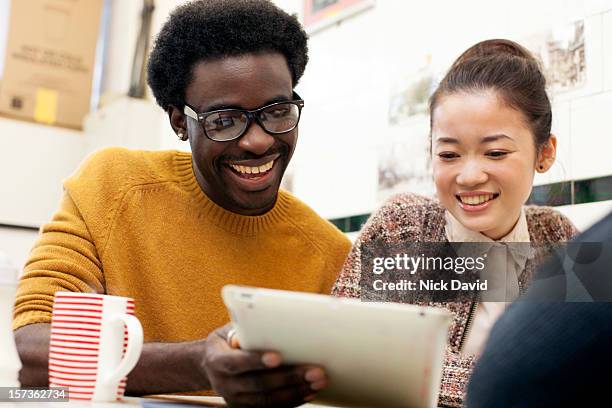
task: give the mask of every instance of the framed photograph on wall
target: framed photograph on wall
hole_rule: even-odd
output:
[[[536,56],[540,61],[547,81],[547,85],[555,96],[563,92],[584,88],[592,78],[587,78],[587,73],[591,67],[588,66],[586,55],[585,20],[578,20],[571,23],[560,26],[529,36],[522,41]]]
[[[308,33],[311,34],[324,28],[330,25],[338,22],[350,16],[358,13],[371,7],[375,4],[376,0],[304,0],[304,25]]]

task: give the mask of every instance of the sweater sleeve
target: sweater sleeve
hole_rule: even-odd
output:
[[[104,293],[104,279],[97,251],[87,227],[78,209],[69,194],[65,192],[59,209],[51,221],[42,228],[41,233],[31,252],[18,286],[15,304],[13,326],[14,330],[29,324],[50,322],[54,295],[56,291],[90,292]]]
[[[568,218],[564,216],[562,218],[562,227],[566,236],[568,237],[568,241],[574,238],[579,235],[579,231],[569,218]]]
[[[361,290],[360,283],[362,274],[361,255],[362,247],[369,245],[375,236],[382,237],[386,237],[393,230],[389,231],[384,222],[387,218],[392,217],[393,204],[394,200],[390,200],[370,216],[362,228],[348,255],[332,289],[332,295],[340,297],[361,298]]]
[[[359,298],[361,295],[360,281],[361,275],[361,261],[360,257],[361,251],[361,244],[362,236],[360,236],[354,244],[348,256],[345,261],[344,265],[333,286],[332,291],[332,296],[342,297]]]
[[[452,351],[451,347],[447,346],[444,360],[438,405],[444,407],[462,407],[467,387],[475,361],[475,356],[464,356],[457,352]]]
[[[532,238],[539,243],[552,243],[565,242],[569,241],[578,235],[579,231],[568,217],[556,210],[550,207],[530,205],[525,207],[526,211],[527,220]]]
[[[332,290],[333,296],[360,298],[362,294],[360,285],[362,270],[362,248],[368,248],[375,243],[378,245],[386,243],[391,245],[403,242],[421,242],[422,236],[426,227],[425,219],[429,218],[437,212],[436,205],[428,198],[412,194],[399,194],[388,199],[377,211],[373,213],[363,227],[348,256]],[[440,239],[433,239],[433,241],[440,241]]]

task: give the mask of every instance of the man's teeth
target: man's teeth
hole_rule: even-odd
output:
[[[260,166],[248,166],[229,164],[233,169],[240,173],[247,174],[257,174],[264,173],[268,171],[273,167],[274,161],[272,161]]]
[[[485,194],[487,195],[467,196],[459,196],[460,199],[462,203],[470,205],[478,205],[490,200],[494,198],[496,196],[493,194]]]

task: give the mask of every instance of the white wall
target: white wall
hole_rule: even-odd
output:
[[[426,153],[427,119],[425,115],[398,126],[389,126],[387,116],[390,96],[399,81],[422,67],[428,57],[436,67],[447,67],[467,47],[486,38],[507,38],[519,41],[544,31],[562,26],[579,19],[585,18],[587,57],[587,86],[580,90],[559,95],[553,99],[554,119],[553,128],[559,139],[558,160],[550,172],[536,177],[536,184],[612,174],[612,161],[607,153],[612,149],[609,119],[612,115],[612,1],[542,0],[519,0],[511,2],[492,2],[488,0],[445,1],[441,0],[415,2],[399,0],[379,0],[374,8],[312,35],[310,41],[310,63],[298,89],[307,102],[300,128],[300,141],[293,169],[296,193],[323,215],[332,218],[373,211],[379,203],[376,191],[377,143],[398,133],[415,146],[414,157],[422,158]],[[578,225],[587,226],[592,222],[591,211],[568,211]],[[590,206],[607,209],[612,207],[610,202]],[[279,4],[288,8],[287,1],[278,0]]]
[[[26,230],[15,228],[0,228],[0,251],[9,256],[10,261],[15,267],[22,268],[26,261],[30,250],[34,242],[38,235],[37,231]]]
[[[568,217],[575,225],[579,231],[584,231],[598,221],[603,218],[612,211],[612,201],[603,201],[601,202],[597,202],[556,207],[556,209]]]
[[[0,224],[38,227],[50,219],[57,207],[62,193],[62,180],[72,173],[87,154],[95,149],[111,145],[153,149],[166,148],[188,148],[187,144],[179,145],[167,122],[165,113],[151,100],[134,100],[125,97],[129,88],[129,82],[135,42],[140,27],[139,18],[142,5],[140,1],[112,0],[107,56],[102,83],[103,96],[100,109],[86,118],[84,131],[79,131],[42,125],[0,117]],[[0,248],[19,264],[23,261],[37,235],[35,231],[0,227]],[[180,2],[158,0],[152,32],[156,34],[170,9]],[[0,23],[6,18],[8,0],[0,0]],[[0,25],[0,41],[5,44],[5,25]]]
[[[2,157],[0,165],[0,223],[30,226],[39,226],[46,221],[58,205],[61,195],[61,180],[72,172],[81,160],[84,147],[84,138],[81,132],[2,118],[0,122],[0,150]]]
[[[8,25],[10,5],[9,0],[0,0],[0,78],[1,80],[3,70],[8,30]]]

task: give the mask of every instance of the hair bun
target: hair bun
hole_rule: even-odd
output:
[[[460,55],[453,64],[453,66],[458,65],[469,59],[475,58],[492,57],[518,57],[523,58],[532,62],[537,62],[536,58],[526,48],[515,42],[504,39],[490,39],[478,43],[469,48]]]

